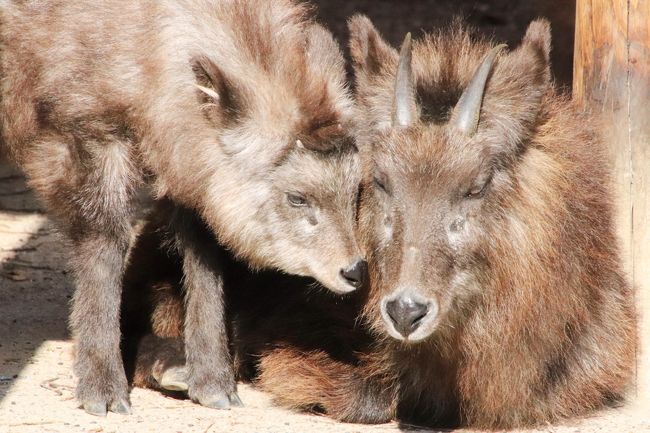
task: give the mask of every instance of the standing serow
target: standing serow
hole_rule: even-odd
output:
[[[171,200],[176,207],[171,218],[174,246],[181,252],[186,311],[184,332],[190,397],[202,404],[223,409],[239,402],[226,338],[222,296],[223,282],[216,243],[205,246],[201,219],[225,247],[254,268],[272,267],[293,274],[312,276],[333,291],[344,293],[359,287],[364,266],[353,233],[353,215],[356,209],[357,173],[355,147],[348,135],[353,105],[344,86],[345,74],[341,52],[329,33],[308,18],[305,7],[288,0],[178,1],[73,1],[3,2],[0,8],[1,137],[71,244],[71,268],[76,286],[71,323],[77,342],[75,370],[79,380],[76,394],[86,411],[97,414],[130,412],[127,383],[120,353],[120,293],[140,187],[150,185],[155,196]],[[308,195],[322,179],[317,172],[339,163],[337,190],[318,198]]]
[[[521,45],[512,51],[480,40],[475,41],[462,29],[428,36],[412,45],[408,36],[399,54],[386,44],[368,20],[359,16],[351,21],[351,48],[358,85],[358,102],[369,134],[358,142],[363,153],[364,178],[360,209],[360,230],[369,265],[370,291],[362,316],[377,342],[352,365],[317,350],[306,353],[297,347],[283,347],[262,358],[260,383],[283,404],[295,408],[318,407],[337,419],[354,422],[382,422],[396,417],[404,422],[498,428],[540,424],[587,413],[623,397],[633,377],[636,328],[632,289],[624,277],[614,229],[610,174],[603,145],[591,120],[575,111],[568,96],[557,94],[549,73],[550,27],[544,19],[531,23]]]

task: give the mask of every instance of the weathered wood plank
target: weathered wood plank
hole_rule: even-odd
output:
[[[637,303],[641,319],[640,334],[641,347],[647,348],[639,352],[638,362],[637,393],[640,402],[650,402],[650,356],[646,353],[650,345],[650,0],[578,0],[576,11],[576,38],[574,62],[574,101],[582,108],[602,115],[604,136],[608,143],[615,171],[615,189],[618,211],[617,224],[627,271],[637,290]]]
[[[638,367],[639,398],[647,405],[650,401],[650,318],[650,0],[630,0],[628,16],[629,69],[630,113],[630,143],[633,179],[632,188],[632,234],[633,280],[639,291],[639,302],[641,317],[641,327],[642,355]]]
[[[627,74],[627,0],[578,0],[576,10],[576,36],[574,65],[573,99],[582,108],[602,115],[604,136],[609,146],[615,174],[615,193],[618,199],[618,214],[617,225],[623,248],[626,270],[632,275],[631,238],[631,196],[630,191],[632,179],[631,160],[631,151],[629,143],[629,134]]]

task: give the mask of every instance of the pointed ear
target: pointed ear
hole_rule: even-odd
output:
[[[550,26],[546,20],[538,20],[531,23],[520,46],[511,52],[500,57],[496,64],[492,75],[488,83],[484,99],[479,129],[488,134],[495,134],[500,137],[500,150],[513,151],[531,134],[541,112],[543,98],[552,86],[550,68]]]
[[[539,67],[544,70],[544,75],[548,82],[551,78],[550,63],[551,41],[551,30],[549,21],[545,19],[538,19],[530,23],[522,42],[522,46],[527,46],[531,51],[535,52],[538,56]]]
[[[196,80],[195,85],[199,99],[206,109],[206,114],[212,118],[217,114],[213,110],[217,107],[219,112],[227,117],[235,117],[239,111],[239,100],[236,87],[215,64],[207,56],[199,56],[191,59],[191,64]]]
[[[347,86],[344,56],[332,33],[320,24],[312,23],[306,27],[306,57],[312,78],[301,84],[302,89],[306,90],[301,112],[303,116],[302,122],[296,143],[296,147],[319,152],[328,152],[338,147],[345,133],[342,123],[348,124],[353,115],[353,102]]]
[[[540,54],[547,63],[550,63],[551,40],[551,30],[549,21],[545,19],[538,19],[533,21],[532,21],[527,30],[522,43],[530,46],[538,50]]]
[[[349,19],[348,24],[350,35],[350,51],[353,65],[357,79],[383,73],[394,74],[395,65],[397,64],[398,54],[396,50],[386,43],[368,17],[364,15],[356,15]]]
[[[503,86],[505,90],[509,87],[518,87],[523,91],[537,91],[544,92],[551,84],[550,57],[551,42],[550,23],[544,19],[537,19],[530,24],[520,45],[501,60],[497,66],[494,79],[495,87]]]
[[[395,89],[395,76],[397,69],[399,56],[397,51],[384,40],[367,16],[357,15],[348,20],[348,25],[350,33],[350,50],[355,78],[357,108],[362,108],[359,114],[360,122],[366,131],[386,131],[392,127]]]
[[[307,48],[308,60],[315,70],[324,71],[331,80],[343,83],[345,78],[345,60],[339,44],[335,40],[331,32],[321,25],[314,23],[307,26]]]

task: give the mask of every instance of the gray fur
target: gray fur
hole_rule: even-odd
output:
[[[360,256],[353,234],[352,216],[358,179],[356,149],[346,134],[351,126],[351,102],[346,88],[342,55],[330,34],[307,17],[306,8],[291,1],[114,0],[107,2],[47,0],[0,3],[0,112],[2,141],[27,174],[29,181],[72,244],[71,266],[77,288],[70,322],[78,343],[75,370],[79,378],[77,396],[90,413],[105,414],[107,410],[129,412],[127,386],[120,355],[119,306],[121,284],[140,187],[149,184],[157,197],[168,197],[195,221],[203,220],[222,244],[255,267],[275,267],[290,273],[312,276],[338,293],[353,290],[339,274]],[[200,248],[192,224],[178,224],[177,242],[184,255],[188,312],[186,337],[193,398],[212,406],[229,406],[227,399],[237,401],[226,347],[221,302],[221,279],[205,264],[211,253]],[[318,174],[334,168],[336,180],[319,196],[309,195],[324,178]],[[303,196],[306,205],[292,206],[289,194]]]

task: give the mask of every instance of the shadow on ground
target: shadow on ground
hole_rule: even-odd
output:
[[[73,292],[65,274],[63,250],[60,239],[47,220],[39,211],[40,207],[26,185],[19,171],[5,163],[0,163],[0,403],[7,394],[13,382],[17,380],[25,366],[30,363],[35,351],[46,341],[68,339],[67,325],[68,303]]]

